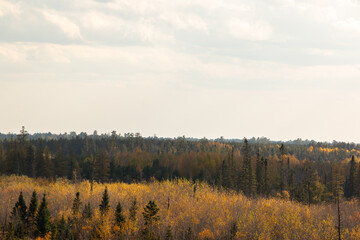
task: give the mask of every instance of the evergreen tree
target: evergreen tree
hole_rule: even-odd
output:
[[[36,171],[36,176],[39,177],[45,177],[45,172],[46,172],[45,168],[47,167],[45,162],[44,155],[43,141],[41,139],[38,141],[38,145],[35,152]]]
[[[231,165],[230,158],[229,156],[227,160],[223,160],[222,167],[222,174],[221,172],[222,180],[222,186],[227,189],[233,189],[234,186],[233,181],[233,175],[232,173],[234,168]]]
[[[79,212],[81,204],[80,195],[79,191],[78,193],[77,191],[76,196],[73,201],[73,204],[72,209],[73,215],[75,215]]]
[[[350,198],[355,196],[355,191],[356,167],[356,163],[353,155],[352,158],[350,162],[350,170],[349,177],[346,179],[344,195],[346,198]]]
[[[108,194],[107,187],[106,186],[102,197],[102,199],[100,206],[99,204],[100,213],[103,215],[105,215],[108,211],[110,207],[109,202],[110,204],[110,199]]]
[[[157,214],[159,210],[155,202],[150,200],[146,206],[145,205],[144,211],[142,214],[144,218],[145,223],[143,224],[145,225],[143,230],[142,232],[143,238],[149,240],[153,240],[157,239],[154,232],[153,231],[154,224],[156,224],[160,219],[160,218]]]
[[[64,152],[62,148],[60,147],[58,147],[55,154],[54,165],[56,170],[56,174],[60,177],[68,177],[70,173],[69,172],[69,162],[64,155]]]
[[[243,164],[241,173],[240,178],[240,184],[241,188],[245,194],[249,196],[255,194],[256,190],[256,177],[253,173],[251,161],[251,155],[248,141],[245,137],[244,141],[243,154]]]
[[[269,190],[270,187],[269,186],[268,171],[268,161],[265,157],[264,162],[264,191],[267,196],[269,192]]]
[[[35,190],[34,190],[32,194],[28,210],[28,214],[29,230],[30,236],[33,237],[36,226],[35,225],[35,217],[37,213],[38,202],[37,198],[37,194]]]
[[[156,222],[160,220],[160,217],[156,215],[160,209],[157,206],[155,202],[150,200],[146,206],[145,205],[144,211],[142,214],[144,218],[145,222],[145,225],[151,225]]]
[[[51,229],[51,216],[48,206],[46,198],[46,194],[44,194],[42,200],[41,204],[40,204],[38,212],[36,216],[36,223],[38,234],[39,236],[44,237]]]
[[[265,178],[264,173],[265,173],[264,168],[264,158],[262,157],[260,157],[260,150],[259,148],[257,152],[256,167],[256,175],[257,189],[257,193],[259,194],[263,194],[264,192],[265,185],[264,182]]]
[[[11,217],[15,233],[15,236],[21,238],[23,237],[27,230],[27,223],[28,217],[26,204],[21,191],[20,194],[18,198],[18,201],[16,202],[11,214]]]
[[[25,223],[26,223],[28,218],[27,217],[27,208],[22,192],[20,192],[18,199],[18,201],[16,202],[12,212],[12,217],[20,217],[20,220]]]
[[[95,163],[94,168],[95,166],[95,178],[101,182],[106,182],[109,180],[110,174],[110,161],[108,155],[108,154],[105,150],[101,150],[97,156],[96,155]]]
[[[122,212],[122,207],[120,203],[121,202],[119,202],[116,207],[115,214],[115,221],[116,225],[118,225],[119,227],[123,227],[122,226],[125,222],[125,218]]]
[[[30,202],[28,211],[28,215],[29,219],[30,219],[34,220],[35,218],[35,214],[36,216],[38,202],[37,199],[37,194],[35,190],[34,190],[32,194],[32,196]]]
[[[26,158],[26,175],[30,177],[36,177],[35,172],[35,155],[33,146],[29,145],[27,149]]]
[[[286,182],[287,184],[286,177],[286,173],[284,165],[286,154],[286,150],[284,144],[281,144],[280,148],[279,149],[279,153],[280,165],[279,172],[278,177],[279,175],[279,187],[280,191],[283,191],[287,189]]]

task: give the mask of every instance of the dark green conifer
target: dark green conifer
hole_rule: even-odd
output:
[[[120,203],[121,202],[119,202],[116,207],[115,214],[115,224],[119,226],[119,227],[123,227],[122,226],[125,221],[125,218],[122,212],[122,207]]]
[[[355,183],[356,175],[355,177],[356,171],[356,165],[355,160],[353,155],[352,158],[350,162],[350,170],[349,177],[346,179],[344,193],[345,197],[350,198],[354,197],[355,195]]]
[[[77,214],[79,212],[81,204],[82,204],[80,198],[80,193],[78,192],[77,191],[76,196],[74,199],[72,209],[73,215]]]
[[[38,212],[36,216],[36,225],[38,233],[41,237],[44,237],[51,229],[51,216],[48,206],[46,198],[46,194],[44,194],[42,200],[41,204],[40,204]]]
[[[145,205],[144,211],[142,214],[144,218],[145,222],[145,225],[150,225],[160,220],[160,218],[157,214],[159,210],[159,209],[156,204],[155,201],[151,201],[151,199],[146,206]]]
[[[16,202],[12,212],[12,217],[17,218],[15,217],[20,217],[20,220],[24,223],[26,223],[28,218],[27,217],[27,208],[22,192],[20,192],[20,194],[18,198],[18,201]]]
[[[107,213],[110,207],[109,202],[110,204],[110,199],[108,194],[107,187],[105,187],[105,188],[102,199],[101,204],[99,206],[101,214],[103,215]]]
[[[22,192],[20,192],[20,194],[18,198],[18,201],[16,202],[11,214],[11,217],[16,237],[21,238],[26,234],[27,228],[27,222],[28,220],[26,203],[25,202]]]

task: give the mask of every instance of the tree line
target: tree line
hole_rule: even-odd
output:
[[[8,174],[25,175],[35,178],[40,177],[52,179],[59,178],[66,178],[76,182],[86,179],[92,182],[113,182],[120,181],[129,183],[135,182],[181,178],[204,181],[216,188],[222,188],[239,192],[252,197],[281,195],[282,197],[310,204],[334,199],[335,184],[340,187],[345,197],[350,198],[360,196],[360,169],[356,159],[359,154],[360,147],[356,144],[344,143],[323,143],[296,141],[287,144],[254,139],[239,141],[229,141],[222,139],[213,140],[203,139],[197,140],[181,137],[173,139],[152,137],[144,138],[139,134],[126,134],[122,135],[114,133],[107,135],[89,135],[83,134],[59,137],[34,138],[29,136],[24,127],[18,135],[0,140],[0,174]],[[335,178],[335,172],[339,177]]]

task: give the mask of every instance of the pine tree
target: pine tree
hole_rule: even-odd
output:
[[[256,177],[253,173],[251,161],[251,155],[248,141],[245,137],[244,141],[243,154],[244,156],[242,169],[240,177],[240,184],[241,188],[245,194],[249,196],[255,194],[256,190]]]
[[[36,177],[35,172],[35,155],[33,146],[29,145],[27,149],[26,157],[25,162],[26,160],[26,172],[27,176],[32,177]]]
[[[144,211],[142,214],[144,218],[145,221],[144,226],[145,224],[144,228],[142,232],[143,238],[149,240],[153,240],[157,239],[154,232],[152,230],[154,224],[160,220],[160,218],[157,214],[159,210],[155,202],[150,200],[146,206],[145,205]]]
[[[264,162],[264,191],[267,196],[269,193],[269,185],[268,170],[268,161],[265,157]]]
[[[21,191],[20,194],[18,198],[18,201],[16,202],[12,212],[11,217],[13,225],[15,232],[15,236],[21,238],[23,237],[27,230],[27,225],[28,217],[26,204]]]
[[[228,154],[228,158],[224,160],[223,159],[222,170],[222,174],[221,172],[222,180],[222,186],[227,189],[233,189],[234,187],[233,176],[234,166],[233,166],[230,154]]]
[[[257,189],[257,193],[259,194],[263,194],[264,192],[264,172],[264,161],[263,157],[260,157],[260,150],[259,148],[257,152],[256,167],[256,173]]]
[[[56,170],[56,174],[60,177],[67,177],[70,175],[69,172],[69,163],[68,159],[65,158],[63,149],[60,147],[58,147],[55,154],[54,165]]]
[[[350,171],[349,176],[346,180],[345,187],[344,196],[347,198],[351,198],[355,196],[355,191],[356,167],[356,163],[353,155],[352,158],[350,162]]]
[[[72,209],[73,215],[75,215],[79,212],[81,204],[82,204],[80,198],[80,193],[78,192],[77,191],[76,196],[73,201],[73,204]]]
[[[287,189],[286,183],[287,185],[286,177],[286,173],[284,165],[285,160],[286,150],[284,144],[281,144],[280,149],[279,147],[280,152],[279,159],[280,159],[279,178],[279,187],[280,191],[283,191]]]
[[[33,233],[35,229],[35,217],[37,213],[38,202],[37,198],[37,194],[35,190],[34,190],[32,194],[28,210],[28,215],[29,225],[30,235],[32,236]]]
[[[125,218],[122,212],[122,207],[119,201],[116,207],[115,214],[115,221],[116,225],[118,225],[119,227],[123,227],[122,226],[125,222]]]
[[[36,223],[38,234],[39,235],[42,237],[44,237],[51,229],[51,216],[48,206],[46,198],[46,194],[44,194],[42,200],[41,204],[40,204],[38,212],[36,216]]]
[[[13,208],[12,215],[12,217],[20,217],[20,220],[25,223],[26,223],[28,218],[27,217],[27,208],[22,192],[20,192],[20,194],[18,198],[18,200]]]
[[[100,213],[103,215],[105,215],[108,211],[110,207],[109,205],[110,201],[110,199],[108,193],[107,188],[106,186],[103,194],[103,195],[101,204],[99,205]]]
[[[160,220],[160,218],[157,214],[159,210],[159,209],[156,204],[155,201],[151,201],[151,199],[146,206],[145,205],[144,211],[142,214],[144,218],[145,222],[145,225],[151,225],[156,222]]]
[[[95,177],[95,178],[101,182],[106,182],[109,180],[110,174],[110,161],[108,155],[108,154],[105,150],[101,150],[99,154],[96,157],[94,166],[95,168],[95,173],[94,171]]]

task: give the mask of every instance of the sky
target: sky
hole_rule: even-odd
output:
[[[0,133],[17,132],[24,126],[30,133],[41,132],[63,133],[72,131],[108,133],[114,130],[120,133],[139,132],[144,136],[175,137],[179,136],[217,138],[267,137],[274,140],[309,139],[320,141],[343,141],[360,143],[360,0],[126,0],[34,0],[28,1],[0,0]]]

